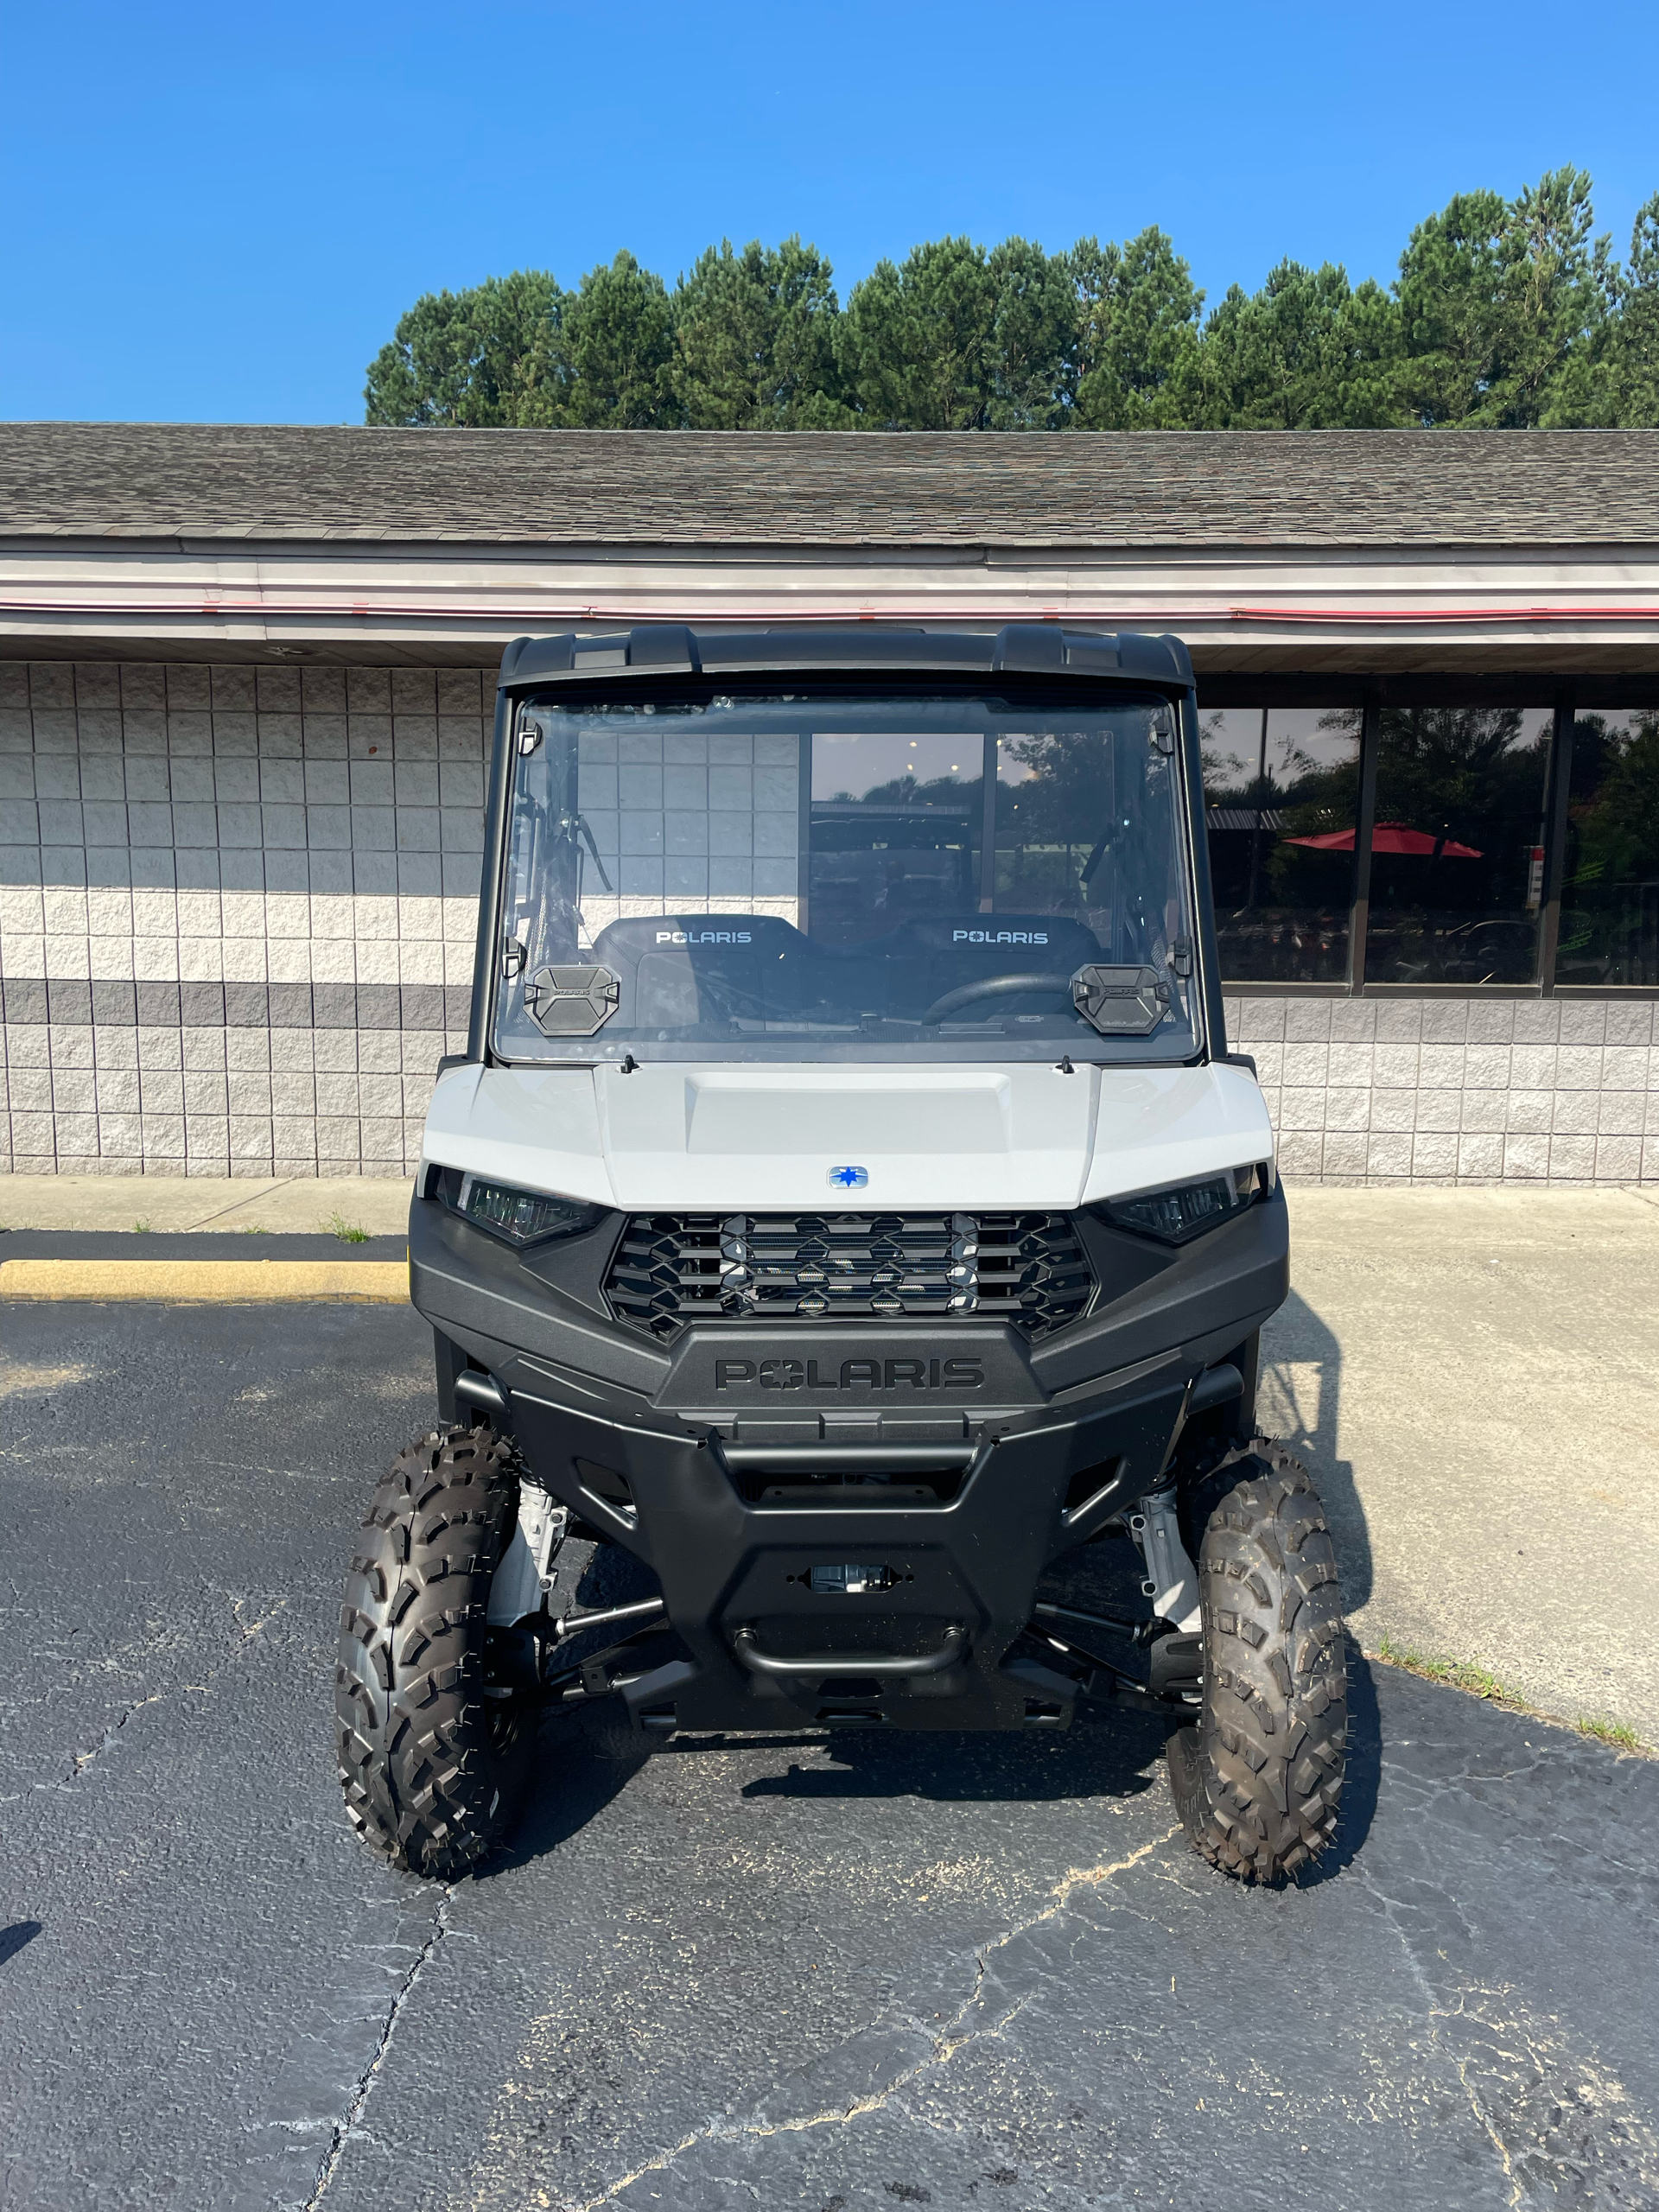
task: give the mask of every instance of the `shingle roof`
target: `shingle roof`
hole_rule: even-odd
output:
[[[947,434],[721,434],[126,424],[0,423],[0,536],[645,545],[1088,547],[1630,545],[1659,543],[1659,431]]]

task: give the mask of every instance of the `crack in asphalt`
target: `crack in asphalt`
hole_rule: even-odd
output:
[[[170,1690],[154,1692],[130,1702],[106,1727],[100,1741],[86,1751],[71,1753],[69,1762],[58,1778],[31,1784],[35,1790],[65,1789],[82,1777],[99,1758],[115,1746],[120,1732],[137,1713],[179,1694],[210,1694],[233,1662],[234,1652],[209,1670],[204,1681],[178,1683]],[[290,1602],[283,1596],[258,1620],[248,1624],[241,1620],[241,1608],[247,1599],[230,1598],[232,1614],[244,1643],[257,1636]]]
[[[231,1599],[232,1610],[243,1638],[246,1640],[258,1635],[276,1616],[285,1610],[290,1602],[289,1597],[285,1596],[277,1600],[267,1613],[251,1624],[245,1623],[241,1618],[242,1607],[249,1600],[233,1596]]]
[[[842,2125],[885,2107],[897,2094],[933,2067],[947,2065],[961,2049],[982,2037],[996,2037],[1030,2000],[1029,1994],[1020,1999],[987,2028],[975,2028],[964,2033],[954,2033],[978,2002],[986,1970],[982,1958],[977,1961],[975,1987],[945,2031],[931,2037],[929,2051],[879,2089],[843,2103],[772,2123],[758,2118],[734,2124],[717,2119],[709,2121],[608,2185],[599,2195],[583,2201],[573,2212],[599,2212],[640,2179],[670,2168],[684,2152],[704,2142],[728,2142],[804,2133],[826,2126]]]
[[[570,2212],[601,2212],[639,2180],[666,2170],[699,2144],[778,2137],[849,2122],[884,2109],[902,2091],[930,2070],[947,2065],[969,2044],[998,2037],[1032,2000],[1035,1992],[1020,1996],[987,2026],[967,2026],[969,2017],[982,2000],[992,1958],[1024,1936],[1065,1913],[1076,1891],[1100,1887],[1141,1863],[1183,1833],[1179,1823],[1116,1860],[1090,1868],[1071,1868],[1051,1890],[1052,1903],[974,1951],[974,1985],[950,2021],[940,2031],[918,2031],[927,2036],[929,2049],[881,2088],[849,2101],[776,2122],[757,2118],[734,2123],[715,2116],[607,2186],[602,2191],[570,2208]],[[845,2040],[842,2049],[870,2032],[878,2024],[873,2021]]]
[[[432,1929],[393,1996],[372,2056],[354,2082],[344,2114],[334,2123],[329,2142],[320,2160],[314,2186],[300,2212],[314,2212],[335,2180],[348,2142],[355,2133],[365,2133],[359,2125],[389,2050],[398,2021],[423,1974],[449,1931],[448,1916],[454,1892],[454,1885],[445,1885],[439,1900]]]
[[[1446,2055],[1456,2074],[1471,2114],[1491,2145],[1510,2189],[1510,2212],[1521,2204],[1525,2186],[1515,2169],[1512,2155],[1469,2075],[1469,2059],[1452,2050],[1442,2036],[1439,2023],[1459,2017],[1463,2007],[1450,2012],[1443,2005],[1398,1914],[1396,1901],[1388,1896],[1363,1861],[1356,1861],[1354,1871],[1381,1907],[1388,1924],[1395,1936],[1425,2003],[1430,2040]]]
[[[157,1692],[135,1700],[124,1708],[106,1728],[100,1741],[87,1751],[73,1753],[68,1764],[56,1781],[37,1783],[32,1786],[37,1789],[62,1789],[78,1781],[103,1753],[114,1746],[121,1732],[134,1715],[149,1706],[162,1702],[168,1693]],[[188,1685],[185,1688],[199,1688],[204,1686]]]

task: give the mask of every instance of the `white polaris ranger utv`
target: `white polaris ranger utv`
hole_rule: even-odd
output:
[[[410,1222],[411,1298],[435,1330],[441,1426],[401,1454],[375,1493],[346,1581],[337,1679],[340,1767],[352,1821],[382,1856],[431,1875],[471,1866],[512,1821],[548,1709],[613,1698],[645,1739],[687,1731],[1065,1729],[1080,1697],[1166,1707],[1173,1791],[1194,1847],[1217,1866],[1259,1880],[1295,1870],[1331,1840],[1344,1765],[1345,1662],[1333,1548],[1307,1475],[1253,1429],[1257,1333],[1287,1292],[1287,1225],[1268,1116],[1249,1063],[1225,1051],[1205,842],[1193,677],[1178,639],[1014,626],[993,637],[859,626],[715,635],[671,626],[516,641],[501,670],[469,1044],[437,1082]],[[1042,1601],[1039,1582],[1064,1553],[1110,1534],[1140,1548],[1142,1604],[1112,1613]],[[651,1595],[580,1607],[568,1568],[596,1539],[633,1554]]]

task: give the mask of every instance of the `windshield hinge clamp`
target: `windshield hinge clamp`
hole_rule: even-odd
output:
[[[1184,938],[1176,940],[1170,948],[1167,965],[1179,978],[1185,979],[1190,978],[1193,971],[1193,949],[1191,942]]]

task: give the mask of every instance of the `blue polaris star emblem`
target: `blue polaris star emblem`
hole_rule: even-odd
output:
[[[828,1180],[831,1186],[844,1189],[859,1189],[867,1186],[868,1180],[868,1172],[865,1167],[858,1166],[839,1166],[830,1168]]]

